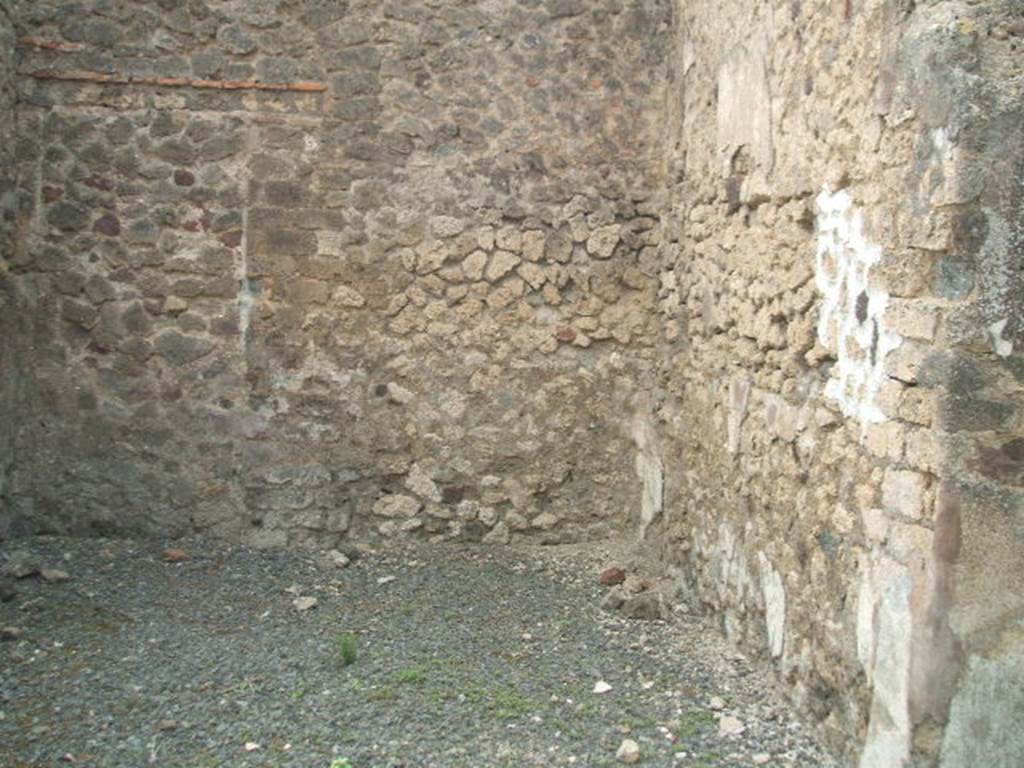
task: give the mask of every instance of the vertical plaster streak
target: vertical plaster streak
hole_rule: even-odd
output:
[[[247,124],[246,141],[246,148],[243,173],[245,177],[244,182],[246,190],[242,213],[242,233],[239,245],[239,255],[236,265],[236,275],[239,285],[239,331],[242,355],[247,358],[249,330],[253,300],[252,289],[249,278],[248,248],[249,244],[249,213],[253,194],[251,164],[255,139],[256,128],[251,121]]]

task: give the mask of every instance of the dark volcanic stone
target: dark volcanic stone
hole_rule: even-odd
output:
[[[250,53],[255,50],[257,46],[255,40],[245,29],[235,26],[231,26],[221,29],[219,36],[219,40],[228,50],[231,54],[244,55]]]
[[[155,349],[157,353],[175,365],[184,365],[195,361],[207,355],[214,348],[214,343],[210,340],[183,334],[173,330],[168,330],[155,339]]]
[[[118,237],[121,233],[121,225],[117,216],[111,213],[107,213],[97,220],[93,225],[93,231],[110,237]]]
[[[89,217],[87,210],[79,204],[68,202],[61,202],[52,206],[47,215],[47,222],[63,231],[71,231],[83,229],[88,225]]]
[[[195,148],[186,141],[179,139],[168,139],[155,148],[155,153],[157,157],[175,165],[188,165],[192,163],[195,158]]]

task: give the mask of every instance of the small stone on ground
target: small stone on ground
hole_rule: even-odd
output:
[[[616,758],[621,762],[627,764],[635,764],[639,762],[640,758],[640,748],[637,742],[631,739],[624,739],[616,752]]]
[[[622,583],[626,580],[626,575],[623,569],[616,567],[611,567],[602,572],[599,578],[600,584],[604,586],[614,586]]]
[[[300,596],[293,601],[293,604],[296,609],[301,612],[310,610],[314,608],[318,605],[318,600],[316,597],[306,596]]]

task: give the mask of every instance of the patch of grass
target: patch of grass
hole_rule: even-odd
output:
[[[481,710],[498,719],[509,720],[528,714],[536,708],[534,701],[527,696],[513,683],[505,684],[491,683],[485,684],[473,683],[457,691],[456,695],[461,699],[475,705]]]
[[[627,723],[635,730],[648,729],[652,729],[657,726],[657,718],[653,715],[645,715],[645,716],[628,719]]]
[[[358,742],[359,738],[357,733],[355,731],[342,727],[337,734],[337,739],[339,742],[352,744]]]
[[[576,618],[570,617],[559,619],[557,622],[556,628],[559,633],[567,633],[577,627],[579,622]]]
[[[353,691],[358,692],[363,690],[367,687],[364,682],[357,678],[353,677],[348,680],[346,684],[349,689]]]
[[[676,730],[679,737],[683,739],[688,739],[698,734],[701,730],[715,724],[715,716],[710,712],[703,710],[690,710],[681,716]]]
[[[584,738],[584,734],[583,725],[577,721],[556,716],[547,720],[548,728],[552,731],[570,739]]]
[[[530,712],[534,703],[513,684],[495,686],[488,691],[486,707],[494,716],[500,719],[509,720],[526,715]]]
[[[339,653],[343,666],[349,666],[355,663],[358,657],[358,645],[354,634],[350,633],[346,633],[341,636],[338,647]]]
[[[441,689],[431,688],[427,695],[429,699],[434,705],[439,706],[446,704],[449,701],[456,695],[447,689]]]
[[[352,764],[347,758],[341,757],[335,757],[331,762],[329,768],[353,768]]]
[[[427,674],[424,669],[417,667],[411,667],[399,671],[397,678],[397,682],[404,684],[424,684],[427,680]]]
[[[294,700],[302,700],[307,696],[311,689],[311,685],[305,680],[300,680],[292,691],[290,696]]]
[[[392,701],[398,698],[397,695],[393,689],[387,686],[383,686],[372,690],[367,695],[367,699],[371,701],[383,702],[386,701]]]

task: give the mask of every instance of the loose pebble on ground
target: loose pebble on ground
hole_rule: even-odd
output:
[[[175,542],[173,557],[156,542],[39,538],[2,545],[0,560],[17,551],[22,578],[7,577],[17,595],[0,607],[0,765],[14,767],[65,765],[116,767],[294,766],[304,768],[442,768],[552,766],[832,766],[836,764],[787,705],[770,673],[728,647],[707,621],[680,613],[667,621],[637,621],[602,608],[601,574],[614,562],[614,544],[551,548],[412,547],[373,553],[262,552],[199,539]],[[37,576],[45,568],[68,576],[47,581]]]

